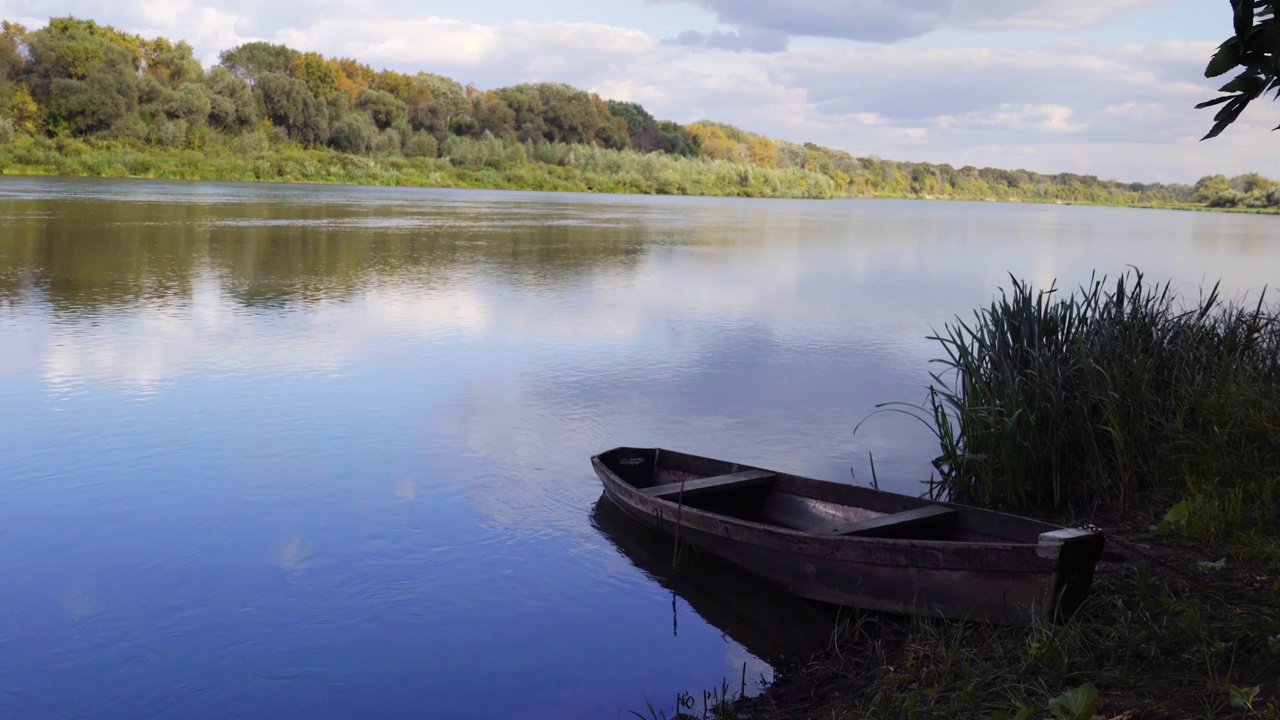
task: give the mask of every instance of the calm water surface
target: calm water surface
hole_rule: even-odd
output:
[[[604,506],[587,457],[618,444],[665,446],[835,480],[869,482],[868,452],[885,487],[919,493],[934,449],[926,429],[903,416],[879,415],[854,436],[851,429],[881,401],[921,399],[935,348],[929,330],[988,301],[1010,274],[1067,287],[1130,264],[1189,288],[1222,277],[1230,293],[1280,281],[1280,225],[1275,218],[1096,208],[895,201],[790,202],[318,187],[2,178],[0,196],[0,714],[4,718],[600,718],[715,686],[770,676],[762,657],[780,651],[810,618],[738,575],[709,568],[691,580],[666,577],[669,547],[635,535]]]

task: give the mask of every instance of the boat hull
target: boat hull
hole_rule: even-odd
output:
[[[652,497],[622,479],[597,459],[592,460],[608,498],[631,517],[665,534],[717,556],[796,595],[817,601],[874,610],[1001,623],[1023,623],[1054,618],[1074,610],[1087,592],[1093,567],[1102,553],[1102,536],[1090,536],[1050,553],[1041,542],[943,542],[924,540],[839,537],[795,531],[700,510]]]

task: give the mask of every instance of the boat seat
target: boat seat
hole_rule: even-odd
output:
[[[776,473],[760,470],[748,470],[730,474],[706,477],[696,480],[668,483],[641,489],[645,494],[658,499],[670,500],[682,497],[690,497],[737,488],[751,487],[766,484],[776,478]]]
[[[932,505],[901,512],[888,514],[857,521],[841,523],[814,531],[819,534],[847,536],[878,537],[901,537],[909,535],[938,536],[949,530],[957,515],[955,509],[939,505]]]

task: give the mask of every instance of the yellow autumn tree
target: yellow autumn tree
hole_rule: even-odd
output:
[[[0,83],[0,117],[11,119],[15,130],[33,134],[44,125],[41,109],[32,97],[28,88],[24,85],[9,85],[5,83]]]
[[[768,168],[776,168],[778,163],[779,151],[776,145],[771,139],[761,136],[752,136],[746,146],[750,162],[755,165]]]
[[[337,74],[337,88],[346,95],[349,102],[354,102],[360,90],[370,87],[375,75],[373,69],[353,59],[343,57],[328,60],[329,64],[334,67]]]
[[[290,72],[294,77],[304,81],[309,89],[317,99],[326,99],[339,89],[338,80],[338,70],[318,53],[313,52],[299,53],[292,62]]]
[[[707,157],[718,160],[733,160],[737,158],[739,144],[728,138],[722,129],[713,125],[705,123],[694,123],[685,127],[695,140],[699,153]]]

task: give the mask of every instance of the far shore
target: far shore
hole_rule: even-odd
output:
[[[784,182],[763,172],[740,173],[728,163],[702,162],[701,173],[685,172],[675,176],[657,164],[651,172],[609,173],[529,161],[504,167],[475,167],[440,158],[370,157],[345,154],[328,149],[305,149],[294,145],[239,155],[226,148],[207,151],[156,148],[126,149],[110,144],[100,148],[80,141],[61,142],[28,138],[0,146],[0,174],[12,175],[349,185],[686,196],[803,199],[869,198],[1072,205],[1266,214],[1280,214],[1280,208],[1215,207],[1197,203],[1122,202],[1012,195],[971,197],[963,194],[917,194],[886,192],[857,192],[852,186],[839,192],[830,184]]]

